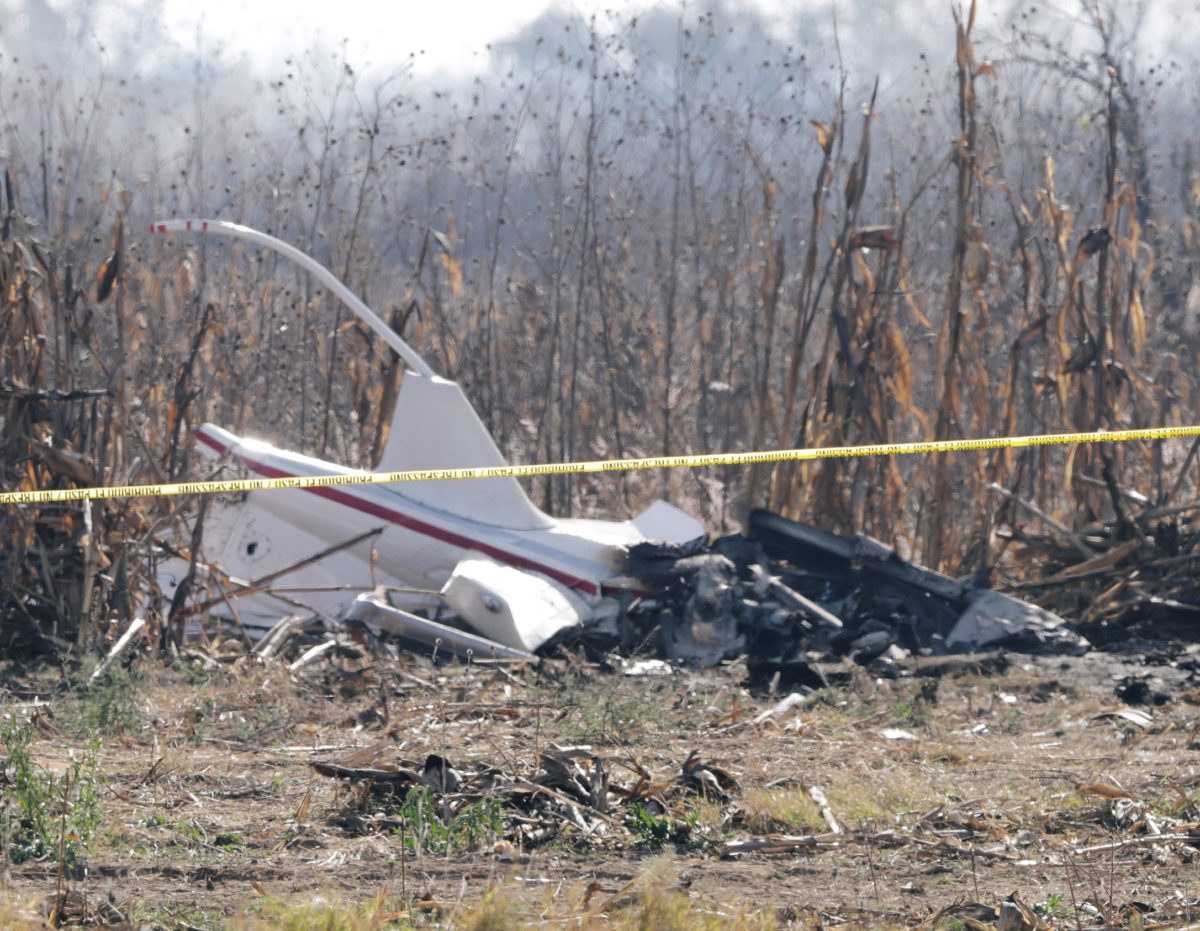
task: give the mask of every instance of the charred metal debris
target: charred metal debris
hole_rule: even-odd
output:
[[[1091,644],[1056,615],[1010,596],[906,562],[891,548],[865,534],[841,535],[758,509],[750,514],[745,533],[684,545],[639,544],[629,549],[629,572],[657,593],[625,610],[619,642],[609,643],[627,653],[654,649],[671,662],[705,666],[745,656],[752,685],[780,676],[779,687],[829,685],[820,665],[846,659],[883,676],[899,676],[904,660],[999,649],[1032,654],[1081,655]],[[584,630],[583,639],[599,644],[598,630]]]
[[[881,676],[898,677],[915,663],[935,663],[939,656],[1001,650],[1036,654],[1081,655],[1090,643],[1056,615],[996,591],[978,587],[902,560],[894,550],[866,535],[843,536],[758,509],[750,515],[745,533],[681,544],[640,543],[629,548],[627,573],[643,585],[643,594],[626,598],[619,611],[560,635],[537,652],[545,654],[565,645],[633,675],[669,672],[671,666],[710,666],[741,658],[747,666],[750,687],[821,688],[849,661]],[[389,607],[374,595],[362,595],[345,617],[347,624],[390,635],[402,648],[442,659],[509,663],[534,660],[531,654]],[[630,658],[650,656],[657,661],[633,663]]]

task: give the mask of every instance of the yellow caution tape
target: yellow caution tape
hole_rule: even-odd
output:
[[[1148,441],[1200,436],[1200,425],[1190,426],[950,440],[694,455],[669,456],[580,462],[365,473],[190,482],[53,490],[0,492],[0,504],[30,504],[97,499],[168,496],[412,482],[493,478],[521,478],[545,475],[579,474],[812,460],[954,452],[1108,442]]]

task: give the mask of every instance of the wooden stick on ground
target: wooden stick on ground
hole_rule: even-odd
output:
[[[1065,537],[1080,554],[1089,559],[1096,555],[1094,550],[1085,543],[1082,538],[1065,525],[1051,516],[1041,509],[995,482],[986,486],[987,490],[995,492],[1012,501],[1018,506],[1032,514]]]
[[[315,662],[337,647],[337,642],[331,639],[322,642],[310,648],[297,659],[289,666],[289,671],[293,673]]]
[[[821,788],[817,786],[812,786],[809,790],[809,795],[819,808],[821,814],[829,829],[831,834],[842,834],[842,829],[836,819],[827,799]]]
[[[1113,842],[1078,848],[1073,848],[1071,852],[1075,855],[1113,851],[1127,848],[1169,843],[1173,842],[1194,844],[1200,841],[1196,834],[1186,833],[1175,833],[1171,834],[1154,834],[1128,838]]]
[[[252,653],[266,659],[273,655],[286,644],[293,631],[305,623],[305,619],[298,615],[288,615],[283,618],[271,628],[268,632],[252,649]]]
[[[145,617],[138,617],[133,620],[129,627],[114,645],[104,659],[92,674],[89,681],[95,681],[104,675],[116,659],[137,639],[143,634],[146,624]]]

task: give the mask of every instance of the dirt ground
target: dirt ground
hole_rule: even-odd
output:
[[[263,664],[216,651],[222,662],[197,657],[169,667],[145,658],[89,690],[65,688],[48,673],[10,669],[5,679],[6,743],[20,721],[37,771],[62,774],[93,752],[100,821],[67,871],[52,851],[17,862],[12,843],[21,821],[12,745],[3,783],[7,858],[0,913],[30,918],[55,901],[60,917],[126,927],[216,929],[271,919],[272,910],[332,901],[387,908],[411,925],[480,926],[480,903],[502,902],[510,923],[615,921],[655,889],[671,891],[695,916],[753,926],[836,925],[1016,928],[1184,925],[1200,918],[1200,742],[1200,692],[1192,688],[1191,653],[1150,657],[1095,654],[1076,659],[1009,656],[994,663],[880,682],[859,669],[841,670],[843,683],[782,708],[782,695],[746,693],[737,667],[638,678],[568,660],[533,668],[439,667],[409,656],[338,655],[293,674],[284,662]],[[431,766],[458,791],[393,788]],[[1113,692],[1124,676],[1138,678],[1130,698],[1147,700],[1133,713]],[[313,760],[344,765],[341,779],[312,768]]]

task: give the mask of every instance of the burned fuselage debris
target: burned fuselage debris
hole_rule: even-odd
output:
[[[179,219],[153,223],[152,231],[223,235],[275,251],[306,269],[394,351],[405,364],[386,445],[376,466],[384,474],[423,473],[427,481],[379,484],[355,470],[205,424],[196,431],[197,447],[211,458],[235,460],[250,476],[289,480],[286,486],[254,490],[208,515],[190,558],[165,559],[158,568],[161,590],[172,598],[172,618],[182,614],[200,571],[221,590],[186,609],[223,611],[244,630],[272,631],[282,612],[307,606],[320,616],[391,633],[405,648],[436,654],[514,663],[570,639],[635,652],[653,634],[658,652],[675,663],[709,666],[745,654],[753,672],[820,686],[825,678],[812,664],[816,658],[842,657],[886,671],[903,657],[1002,647],[1037,651],[1082,652],[1088,643],[1067,630],[1056,616],[993,591],[982,591],[903,561],[888,547],[864,535],[843,537],[760,510],[751,514],[746,533],[709,542],[697,520],[662,500],[627,521],[556,518],[539,510],[511,474],[451,482],[449,471],[508,464],[459,384],[438,376],[415,350],[319,262],[273,236],[225,220]],[[366,597],[347,609],[347,592],[384,590],[388,599]],[[439,623],[446,608],[472,630],[465,634]]]
[[[844,536],[758,509],[750,514],[745,532],[685,546],[642,544],[630,547],[628,572],[660,593],[630,608],[622,645],[626,650],[649,637],[668,659],[686,664],[708,665],[745,655],[753,681],[780,675],[781,684],[818,687],[827,683],[819,663],[848,659],[879,674],[897,674],[897,663],[907,658],[1000,649],[1019,652],[1080,655],[1090,644],[1054,614],[993,590],[981,589],[903,560],[891,548],[866,535]]]

